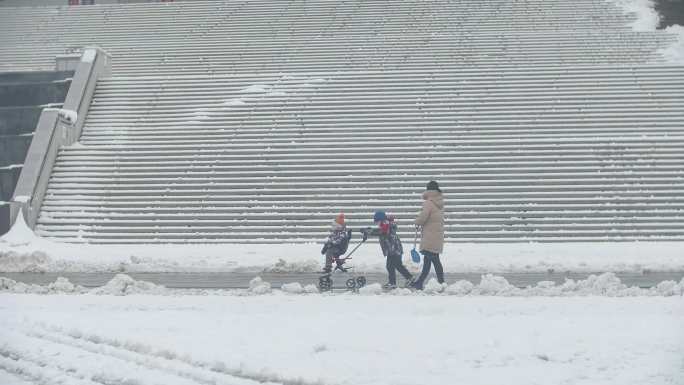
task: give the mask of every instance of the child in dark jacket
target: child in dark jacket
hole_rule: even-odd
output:
[[[373,218],[377,228],[373,229],[366,229],[364,232],[364,237],[370,235],[379,237],[379,241],[383,254],[387,259],[386,266],[388,273],[388,283],[383,286],[390,289],[396,288],[396,270],[407,280],[406,286],[412,285],[414,281],[412,276],[403,264],[402,260],[403,250],[402,244],[397,232],[397,226],[394,222],[394,218],[387,216],[385,212],[379,211],[375,213]]]
[[[352,230],[347,230],[346,228],[344,214],[340,213],[333,222],[331,231],[327,240],[321,252],[321,253],[325,255],[325,266],[323,270],[326,274],[332,272],[332,262],[337,258],[344,254],[347,250]]]

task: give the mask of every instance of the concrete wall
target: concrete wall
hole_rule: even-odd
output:
[[[13,195],[21,173],[25,159],[31,144],[40,115],[46,104],[62,105],[67,96],[73,72],[29,72],[27,73],[0,73],[0,202],[10,201]],[[0,235],[9,228],[9,206],[0,203]]]
[[[76,111],[79,117],[73,122],[64,112],[54,108],[46,108],[42,112],[23,167],[12,198],[9,219],[9,224],[13,223],[20,209],[22,210],[29,226],[33,228],[47,188],[47,184],[60,147],[72,144],[78,140],[94,94],[97,81],[100,77],[111,76],[111,59],[108,54],[97,48],[85,48],[83,58],[77,63],[76,70],[63,106],[65,110]]]
[[[42,110],[43,106],[37,105],[35,106],[22,106],[0,107],[0,139],[4,136],[17,135],[32,133],[35,129],[36,124]]]
[[[10,205],[8,204],[0,203],[0,234],[5,234],[8,230],[9,232],[9,220],[8,220],[10,216]]]
[[[12,197],[14,190],[19,178],[21,171],[21,167],[15,167],[11,168],[5,168],[0,171],[0,201],[9,201]]]
[[[0,106],[8,107],[13,106],[23,106],[40,105],[54,103],[60,103],[64,101],[69,87],[70,81],[55,81],[57,82],[33,83],[26,83],[4,84],[0,83]]]

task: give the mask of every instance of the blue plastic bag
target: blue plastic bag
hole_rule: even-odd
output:
[[[413,262],[416,263],[420,263],[420,258],[421,260],[420,254],[414,247],[411,251],[411,257]]]
[[[415,229],[414,244],[410,254],[411,254],[411,258],[414,263],[420,263],[420,258],[421,260],[420,254],[416,249],[417,244],[418,232],[418,226],[416,226]]]

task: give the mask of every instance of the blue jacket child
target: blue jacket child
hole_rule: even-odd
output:
[[[367,229],[364,233],[364,237],[370,236],[378,236],[381,249],[383,254],[387,259],[386,264],[386,268],[388,272],[388,283],[384,285],[387,288],[396,288],[396,270],[407,280],[406,286],[412,285],[414,281],[412,276],[403,264],[402,260],[403,250],[402,244],[400,238],[397,233],[397,227],[393,217],[389,216],[383,211],[377,211],[374,215],[373,220],[377,227],[373,229]]]

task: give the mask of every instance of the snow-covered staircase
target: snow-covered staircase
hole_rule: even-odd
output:
[[[411,221],[421,204],[420,194],[429,179],[439,180],[447,198],[447,239],[451,241],[486,241],[684,240],[684,66],[666,65],[659,51],[676,39],[663,31],[636,32],[628,25],[636,19],[605,0],[390,1],[283,1],[208,1],[42,9],[17,9],[0,12],[0,22],[9,32],[0,36],[0,69],[53,67],[54,57],[68,49],[97,44],[113,55],[113,77],[99,82],[79,145],[61,150],[35,230],[41,235],[69,242],[121,243],[314,241],[324,237],[335,214],[344,211],[351,226],[369,226],[373,210],[384,209],[398,217],[402,236],[412,236]]]
[[[634,15],[627,15],[614,4],[604,0],[489,0],[485,1],[465,0],[385,0],[377,1],[355,0],[345,1],[311,0],[275,1],[234,0],[179,2],[160,4],[127,4],[84,7],[40,8],[3,8],[0,14],[0,70],[53,69],[55,57],[69,49],[98,44],[113,56],[113,73],[117,75],[258,73],[288,71],[330,71],[373,68],[378,70],[436,68],[448,69],[466,66],[575,65],[657,62],[662,60],[655,50],[673,42],[674,36],[659,32],[633,32],[629,24],[635,20]]]
[[[180,78],[120,78],[101,81],[79,145],[61,151],[37,227],[39,234],[71,240],[78,238],[98,242],[183,242],[312,240],[323,236],[336,212],[344,211],[353,226],[369,225],[373,210],[384,209],[396,214],[406,235],[411,232],[410,220],[421,205],[420,194],[426,182],[434,178],[442,184],[448,200],[447,236],[451,241],[580,240],[613,239],[684,239],[684,66],[626,68],[537,69],[533,75],[524,70],[382,71],[332,74],[240,76],[191,76]]]

